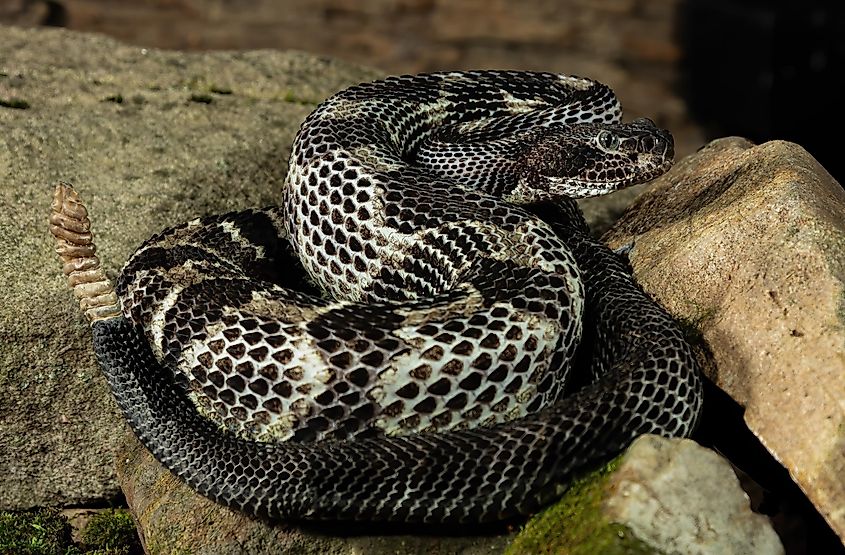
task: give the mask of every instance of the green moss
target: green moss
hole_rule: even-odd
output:
[[[18,513],[0,512],[0,555],[77,555],[81,552],[71,543],[71,528],[67,520],[57,509],[40,509]]]
[[[574,481],[561,500],[531,519],[506,550],[506,555],[539,554],[595,555],[651,554],[658,553],[639,539],[624,525],[607,522],[602,511],[602,505],[608,479],[620,462],[618,457],[600,469]]]
[[[0,107],[4,107],[14,109],[19,109],[24,110],[29,108],[30,104],[25,100],[14,97],[8,98],[0,98]]]
[[[141,552],[134,522],[126,510],[109,510],[98,513],[92,517],[83,533],[83,549],[73,543],[71,535],[71,526],[66,518],[56,509],[41,509],[19,513],[0,512],[0,555],[131,555]]]
[[[137,546],[138,540],[135,523],[128,511],[121,509],[101,511],[92,517],[82,534],[83,543],[87,548],[99,550],[104,555],[124,555],[129,553]]]
[[[182,547],[178,546],[174,547],[170,541],[162,541],[162,539],[146,537],[148,553],[166,553],[169,555],[193,555],[193,551],[189,548]]]

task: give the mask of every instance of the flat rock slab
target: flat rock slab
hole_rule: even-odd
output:
[[[102,37],[54,30],[25,30],[4,27],[0,29],[0,222],[0,277],[4,298],[0,311],[0,479],[0,510],[49,505],[92,505],[119,495],[112,455],[125,436],[123,422],[94,361],[90,332],[64,282],[46,225],[52,191],[58,180],[74,182],[89,205],[105,267],[112,277],[141,241],[165,227],[201,215],[275,203],[279,195],[293,135],[316,103],[339,89],[377,76],[375,72],[299,53],[268,52],[187,54],[133,48]]]
[[[715,141],[659,178],[604,238],[614,247],[635,243],[630,258],[638,281],[675,315],[683,319],[712,354],[713,364],[705,369],[710,378],[745,408],[745,422],[777,460],[781,462],[838,535],[845,541],[845,270],[845,190],[799,145],[777,141],[756,146],[742,139],[731,138]]]

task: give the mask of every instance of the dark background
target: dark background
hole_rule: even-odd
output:
[[[50,25],[103,33],[140,46],[189,50],[274,48],[302,50],[337,57],[394,73],[489,67],[558,71],[592,77],[610,84],[617,92],[629,117],[648,116],[674,133],[679,157],[690,153],[712,138],[738,134],[759,142],[782,138],[800,143],[842,182],[845,164],[836,135],[843,123],[841,76],[845,54],[845,2],[838,0],[769,1],[765,0],[181,0],[0,0],[0,22],[24,26]]]
[[[837,137],[843,123],[843,71],[845,59],[845,2],[812,0],[790,2],[710,0],[691,0],[683,4],[679,24],[682,49],[683,94],[696,121],[703,123],[707,138],[729,133],[743,135],[757,142],[778,138],[797,142],[813,154],[841,183],[845,164],[841,150],[844,141]]]

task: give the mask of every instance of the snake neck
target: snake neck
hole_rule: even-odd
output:
[[[518,184],[524,172],[521,160],[521,154],[525,140],[531,140],[534,133],[527,133],[495,138],[481,138],[466,140],[460,135],[451,132],[436,134],[418,144],[414,151],[407,154],[408,162],[438,177],[454,181],[465,189],[478,191],[500,198],[507,196]]]
[[[626,124],[598,125],[592,123],[564,124],[556,122],[526,131],[511,116],[477,124],[471,131],[464,131],[465,125],[449,126],[425,137],[406,156],[406,161],[432,175],[453,181],[465,189],[482,192],[517,205],[535,204],[541,202],[597,196],[647,181],[663,173],[671,166],[674,153],[672,136],[645,118]]]

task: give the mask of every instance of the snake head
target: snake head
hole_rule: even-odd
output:
[[[666,130],[658,128],[650,119],[641,118],[629,123],[608,124],[600,123],[587,123],[541,129],[524,143],[522,154],[522,173],[514,190],[504,198],[509,201],[522,204],[564,197],[578,198],[602,195],[622,188],[654,179],[669,169],[673,163],[674,145],[672,135]]]

